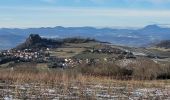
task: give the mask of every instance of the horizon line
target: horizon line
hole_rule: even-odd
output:
[[[93,26],[87,25],[73,26],[75,25],[71,26],[63,25],[49,26],[40,26],[34,27],[36,26],[30,27],[0,27],[0,29],[22,29],[37,28],[53,28],[57,27],[70,28],[80,28],[84,27],[99,28],[113,28],[124,29],[129,28],[127,29],[131,28],[134,29],[132,28],[136,29],[139,28],[143,28],[150,25],[156,25],[160,27],[163,27],[170,28],[170,24],[145,24],[147,25],[137,26],[115,26],[117,25],[113,26]]]

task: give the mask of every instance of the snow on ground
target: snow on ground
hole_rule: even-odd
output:
[[[98,100],[117,100],[121,99],[126,100],[137,100],[142,99],[155,100],[170,100],[170,86],[166,86],[163,88],[136,88],[120,86],[110,86],[98,84],[91,84],[80,86],[72,86],[64,87],[63,85],[49,86],[31,85],[27,84],[21,85],[14,85],[0,84],[0,99],[6,100],[21,99],[45,99],[43,98],[57,100],[61,99],[72,100],[86,98],[94,98]]]

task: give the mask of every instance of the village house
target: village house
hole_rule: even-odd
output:
[[[8,59],[12,58],[16,58],[20,60],[18,61],[25,62],[32,62],[30,61],[39,62],[43,62],[45,57],[49,55],[47,54],[43,51],[38,51],[30,49],[18,50],[12,49],[10,50],[5,50],[0,53],[0,56],[3,57],[8,57]]]

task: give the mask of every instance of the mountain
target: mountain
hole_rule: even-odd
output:
[[[94,38],[101,41],[110,42],[114,44],[120,45],[133,46],[145,46],[148,44],[153,43],[156,41],[169,40],[170,38],[170,28],[164,28],[157,25],[149,25],[145,27],[140,29],[128,29],[130,28],[125,29],[121,29],[105,28],[85,27],[64,27],[60,26],[54,27],[50,27],[32,28],[22,29],[16,28],[12,29],[8,28],[4,28],[0,29],[0,48],[3,49],[14,47],[20,43],[21,43],[31,34],[38,34],[42,37],[53,38],[62,38],[75,37],[79,37],[88,38],[86,37]]]
[[[162,28],[155,24],[153,25],[149,25],[143,28],[143,30],[153,30],[151,31],[159,30]]]
[[[0,50],[5,49],[7,49],[12,48],[21,43],[24,41],[24,36],[17,35],[13,34],[0,34]]]

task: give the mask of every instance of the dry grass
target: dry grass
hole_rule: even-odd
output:
[[[155,50],[168,52],[170,51],[170,49],[162,48],[156,47],[152,47],[148,49]]]
[[[127,80],[125,81],[132,80],[141,80],[139,81],[148,80],[165,79],[169,79],[170,75],[170,65],[160,65],[148,60],[140,60],[140,62],[127,64],[127,66],[121,67],[112,63],[103,63],[105,62],[88,65],[82,65],[78,67],[71,69],[48,69],[46,64],[41,64],[29,63],[17,64],[13,69],[9,68],[1,68],[0,71],[0,80],[6,81],[16,82],[14,81],[23,82],[31,82],[46,83],[51,82],[49,83],[65,82],[72,83],[77,82],[81,82],[83,79],[83,82],[90,82],[97,79],[100,80],[110,81],[111,80]],[[107,82],[102,82],[105,83]]]
[[[11,93],[4,90],[0,90],[0,98],[5,96],[9,94],[13,96],[13,99],[33,99],[30,97],[34,97],[34,99],[41,99],[43,100],[54,99],[54,97],[58,97],[63,100],[67,97],[71,98],[72,96],[76,98],[70,99],[73,100],[88,100],[97,100],[97,98],[104,99],[111,99],[111,96],[118,96],[117,99],[124,99],[132,96],[134,95],[130,93],[132,92],[136,94],[135,89],[151,88],[160,89],[166,92],[167,86],[169,86],[170,84],[170,80],[151,80],[153,81],[145,80],[116,80],[109,77],[97,76],[83,75],[75,70],[58,70],[40,71],[36,69],[32,70],[34,68],[23,70],[25,69],[19,68],[21,69],[14,69],[13,71],[9,69],[1,69],[0,72],[0,83],[5,83],[5,84],[2,88],[12,91]],[[127,96],[125,98],[121,98],[122,94]],[[102,97],[97,97],[100,93]],[[89,95],[85,94],[88,93],[93,93]],[[104,97],[108,95],[110,97]],[[88,91],[88,90],[88,89],[92,91]],[[151,97],[151,99],[153,98],[155,97]],[[166,94],[165,96],[162,97],[166,97]]]
[[[50,84],[56,84],[61,83],[65,84],[76,83],[78,82],[82,84],[94,84],[98,83],[102,84],[123,85],[130,85],[139,87],[140,86],[148,86],[146,87],[154,86],[158,87],[159,86],[164,86],[168,84],[170,84],[170,81],[168,80],[151,80],[153,81],[145,80],[117,80],[110,78],[112,77],[97,76],[87,75],[83,75],[75,70],[70,71],[70,70],[65,71],[61,70],[45,71],[39,71],[35,69],[34,70],[30,69],[24,70],[25,69],[15,70],[14,68],[13,72],[11,69],[1,69],[0,72],[0,80],[3,81],[15,83],[15,82],[20,83],[33,83]]]
[[[81,73],[89,75],[98,76],[106,76],[110,77],[114,79],[133,80],[131,79],[140,80],[147,80],[164,79],[170,79],[170,66],[169,64],[165,65],[167,64],[162,65],[158,64],[151,60],[139,59],[141,60],[133,61],[135,62],[130,62],[123,66],[118,65],[113,63],[98,63],[90,65],[83,65],[80,67],[79,68]],[[122,63],[124,63],[123,61]]]
[[[133,64],[128,65],[127,68],[131,66],[138,68],[134,70],[132,74],[140,78],[144,74],[142,78],[143,80],[138,80],[134,78],[120,78],[120,76],[128,75],[127,70],[126,68],[117,66],[111,63],[106,63],[89,66],[82,66],[78,68],[72,69],[43,69],[40,67],[45,65],[41,64],[37,65],[32,63],[23,64],[19,64],[12,69],[8,68],[4,68],[0,69],[0,99],[5,99],[3,98],[7,96],[8,100],[11,95],[13,99],[39,99],[44,100],[55,99],[57,98],[63,100],[71,99],[69,100],[84,100],[113,99],[127,99],[132,98],[132,99],[136,98],[140,99],[141,98],[154,99],[156,96],[159,99],[169,99],[169,92],[168,92],[170,84],[170,80],[146,80],[145,76],[149,76],[155,73],[160,72],[164,72],[169,73],[167,69],[162,70],[159,66],[154,67],[158,65],[151,62],[147,62],[143,63],[137,65]],[[163,66],[168,68],[168,66]],[[155,93],[158,91],[160,93]],[[143,71],[139,71],[143,69]],[[160,94],[165,93],[162,95]],[[142,94],[140,95],[137,94]]]

